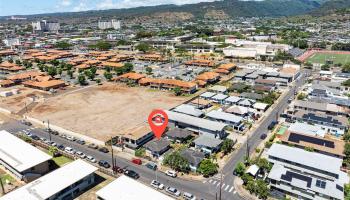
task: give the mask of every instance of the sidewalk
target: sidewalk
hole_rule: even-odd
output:
[[[249,193],[249,191],[245,190],[243,187],[243,182],[240,178],[236,177],[238,178],[234,178],[234,187],[238,194],[242,199],[249,200],[259,200],[259,198]]]

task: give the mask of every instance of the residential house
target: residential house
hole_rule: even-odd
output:
[[[180,155],[188,161],[191,171],[196,172],[200,164],[205,158],[205,153],[197,151],[196,151],[189,149],[185,149],[180,152]]]
[[[211,154],[219,151],[223,142],[221,139],[209,137],[205,135],[201,135],[192,142],[195,144],[195,148],[200,150],[201,151],[205,153]]]
[[[145,144],[144,146],[146,150],[146,153],[151,156],[158,158],[159,157],[163,154],[170,149],[170,142],[166,139],[162,138],[160,139],[155,139]]]
[[[192,138],[192,132],[188,130],[184,129],[177,128],[173,128],[169,130],[165,133],[165,138],[169,139],[168,140],[180,143],[184,143],[185,142],[191,138]]]
[[[212,121],[207,119],[199,118],[180,113],[178,113],[171,111],[165,111],[167,114],[169,118],[169,123],[173,124],[175,127],[188,129],[189,130],[193,132],[205,135],[210,136],[213,138],[222,138],[226,137],[227,133],[226,133],[225,129],[228,125],[223,123]]]
[[[243,118],[240,116],[235,115],[228,113],[223,112],[221,111],[213,110],[206,114],[206,117],[211,120],[221,122],[232,126],[235,130],[243,131],[245,128],[243,122]]]

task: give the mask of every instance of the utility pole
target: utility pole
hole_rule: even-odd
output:
[[[50,142],[52,140],[51,136],[50,123],[48,119],[47,122],[48,128],[49,138]]]
[[[249,160],[249,149],[250,151],[249,144],[249,137],[248,133],[246,133],[247,135],[246,148],[246,159]]]
[[[221,198],[222,196],[222,181],[223,175],[221,171],[220,183],[219,194],[219,200],[223,199]]]
[[[115,167],[114,158],[113,143],[113,139],[111,136],[111,144],[110,142],[111,146],[111,150],[112,162],[112,169],[116,168]]]

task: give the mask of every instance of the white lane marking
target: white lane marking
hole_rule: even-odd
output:
[[[206,181],[206,180],[202,182],[204,183],[208,182]]]
[[[229,185],[228,184],[224,190],[227,191],[227,189],[231,186]]]
[[[232,192],[235,194],[238,192],[236,191]]]
[[[229,191],[230,193],[234,188],[233,187],[233,185]]]
[[[210,179],[209,182],[210,184],[212,181],[212,179]]]
[[[213,181],[212,185],[213,184],[214,186],[217,182],[218,181]]]
[[[224,183],[221,188],[223,188],[225,185],[225,183]]]
[[[220,184],[220,183],[219,181],[218,184],[216,186],[217,188]]]

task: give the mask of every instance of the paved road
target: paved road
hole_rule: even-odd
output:
[[[118,166],[134,170],[140,174],[140,178],[139,180],[147,184],[152,180],[157,178],[162,183],[166,186],[171,186],[176,188],[183,192],[189,192],[197,196],[197,199],[202,199],[212,200],[216,199],[216,194],[218,198],[221,186],[222,200],[241,200],[242,198],[237,194],[233,185],[233,181],[235,177],[233,174],[233,170],[238,162],[243,161],[244,157],[246,154],[246,142],[231,158],[222,170],[223,178],[221,183],[220,180],[220,174],[210,178],[202,182],[198,181],[188,181],[177,178],[175,179],[167,176],[160,172],[155,172],[150,170],[144,166],[138,166],[125,159],[118,157],[116,162]],[[291,89],[284,98],[279,101],[276,107],[272,110],[271,114],[264,119],[260,125],[251,135],[248,141],[250,148],[251,154],[261,142],[260,135],[268,132],[267,126],[273,121],[276,120],[276,116],[280,114],[287,107],[289,98],[294,95],[294,88]],[[94,156],[97,160],[106,160],[111,163],[111,155],[100,152],[89,148],[85,145],[81,145],[74,142],[69,141],[58,136],[52,135],[52,140],[58,144],[62,144],[65,146],[69,146],[88,155]],[[0,128],[8,131],[12,133],[17,133],[25,130],[29,130],[37,136],[49,139],[48,133],[41,129],[29,127],[22,124],[15,120],[12,120],[0,126]],[[303,75],[296,83],[296,89],[304,83],[305,76]]]

